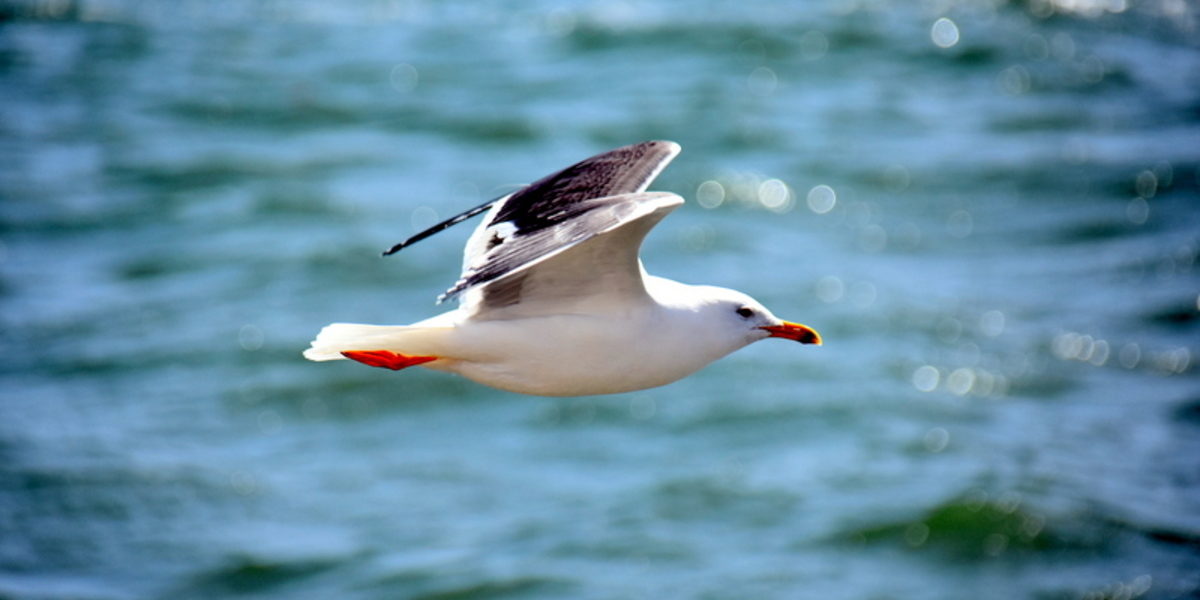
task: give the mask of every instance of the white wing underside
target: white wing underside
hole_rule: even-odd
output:
[[[589,200],[594,207],[584,213],[521,239],[505,240],[508,245],[529,244],[538,257],[515,266],[502,275],[486,283],[464,288],[460,308],[477,320],[503,319],[552,314],[603,311],[619,306],[632,307],[649,301],[639,257],[640,246],[648,232],[666,215],[685,201],[673,193],[640,191]],[[501,201],[489,214],[468,241],[464,258],[464,274],[488,261],[487,243],[495,234],[507,234],[491,223],[492,214],[502,205]]]

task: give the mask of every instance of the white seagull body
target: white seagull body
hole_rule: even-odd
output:
[[[499,199],[463,213],[392,248],[391,253],[490,207],[488,214],[466,244],[462,277],[438,300],[459,297],[459,308],[409,326],[384,326],[335,323],[324,328],[303,355],[313,361],[349,358],[373,366],[397,369],[414,366],[456,373],[482,384],[509,391],[544,396],[572,396],[626,392],[669,384],[748,344],[772,336],[820,345],[820,335],[804,325],[782,321],[749,296],[726,288],[688,285],[644,273],[638,254],[643,238],[665,215],[685,201],[676,194],[644,191],[681,148],[674,142],[654,141],[619,148],[583,161]]]

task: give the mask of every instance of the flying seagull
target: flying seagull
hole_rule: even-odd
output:
[[[649,230],[685,200],[672,193],[645,190],[681,148],[671,141],[647,141],[596,155],[511,193],[467,211],[391,247],[385,256],[486,210],[487,215],[466,243],[462,276],[439,300],[458,299],[458,308],[408,326],[388,326],[335,323],[323,328],[303,355],[313,361],[348,359],[372,366],[397,370],[413,366],[456,373],[482,384],[509,391],[542,396],[574,396],[628,392],[669,384],[748,344],[772,337],[819,345],[822,337],[808,326],[779,319],[757,301],[740,292],[715,286],[689,285],[645,273],[638,251]]]

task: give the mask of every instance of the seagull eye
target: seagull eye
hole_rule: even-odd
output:
[[[753,316],[755,312],[751,308],[747,307],[741,307],[736,310],[736,313],[743,318],[749,318]]]

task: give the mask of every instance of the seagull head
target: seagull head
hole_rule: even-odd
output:
[[[729,289],[712,286],[698,286],[705,301],[697,308],[705,320],[721,331],[724,338],[742,340],[744,345],[768,338],[779,338],[791,340],[806,344],[822,345],[821,335],[815,330],[805,325],[780,319],[760,303],[744,293]]]

